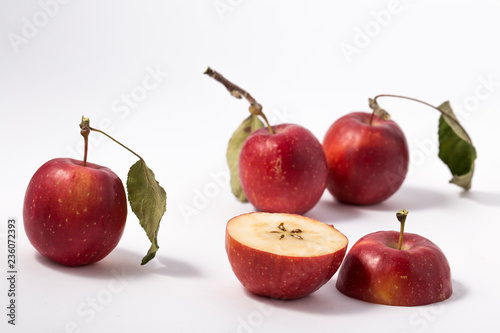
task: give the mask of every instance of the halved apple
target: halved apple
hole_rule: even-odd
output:
[[[292,214],[254,212],[231,218],[226,227],[225,245],[229,261],[236,276],[246,289],[255,294],[278,299],[294,299],[306,296],[312,293],[329,281],[338,269],[345,255],[348,243],[348,239],[340,232],[332,226],[304,216]]]
[[[345,259],[338,276],[336,284],[337,289],[347,296],[369,302],[387,305],[402,306],[416,306],[429,304],[442,301],[450,297],[452,292],[451,270],[446,257],[439,247],[428,239],[417,234],[405,233],[405,237],[400,250],[397,246],[400,233],[395,231],[379,231],[366,235],[354,244]]]

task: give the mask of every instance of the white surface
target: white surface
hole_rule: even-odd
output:
[[[1,332],[132,332],[153,330],[175,332],[274,332],[278,331],[357,332],[491,332],[499,330],[500,288],[498,282],[498,246],[500,194],[498,167],[500,84],[498,36],[500,3],[493,1],[400,1],[345,1],[336,5],[331,1],[119,1],[74,1],[44,10],[38,1],[0,1],[0,108],[2,113],[0,219],[2,271],[6,271],[6,221],[10,217],[18,218],[18,326],[6,324],[7,280],[0,282]],[[367,109],[367,99],[381,93],[403,94],[436,104],[449,100],[478,148],[478,156],[472,191],[465,193],[447,182],[451,175],[437,157],[436,136],[438,114],[430,108],[406,101],[380,99],[406,133],[411,152],[411,171],[399,192],[380,206],[353,207],[336,204],[327,193],[308,216],[333,224],[349,238],[351,246],[363,235],[373,231],[399,228],[394,215],[399,208],[409,209],[407,231],[422,234],[439,245],[450,260],[455,290],[451,299],[436,305],[412,308],[390,307],[365,303],[345,297],[335,289],[336,277],[310,297],[286,303],[255,297],[245,292],[231,271],[224,249],[224,227],[230,217],[253,210],[251,206],[237,203],[230,193],[225,162],[225,148],[230,135],[247,114],[247,102],[233,99],[220,84],[201,74],[209,65],[249,91],[264,107],[273,123],[298,122],[312,131],[321,141],[330,123],[347,112]],[[78,126],[82,114],[90,117],[92,126],[105,130],[141,154],[168,193],[167,209],[159,235],[160,250],[155,260],[143,268],[138,264],[150,245],[131,211],[124,235],[115,251],[96,265],[78,268],[64,268],[42,259],[28,242],[21,225],[23,194],[34,171],[53,157],[81,156],[82,141]],[[94,133],[89,161],[108,166],[124,179],[135,157]],[[13,33],[26,38],[16,51],[9,39]],[[341,50],[347,43],[359,49],[349,60]],[[30,33],[23,26],[35,19],[40,27]],[[368,29],[371,37],[363,39],[359,32]],[[227,8],[220,16],[213,4]],[[126,97],[135,94],[127,107]]]

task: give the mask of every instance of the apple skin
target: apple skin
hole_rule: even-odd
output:
[[[47,162],[38,169],[33,176],[28,186],[24,200],[23,214],[25,231],[31,243],[40,254],[60,264],[68,266],[77,266],[89,264],[99,261],[109,254],[117,245],[123,233],[127,215],[127,203],[125,191],[122,183],[118,176],[109,169],[89,162],[83,168],[83,162],[67,158],[57,158]]]
[[[260,211],[266,212],[303,214],[313,208],[320,199],[325,190],[328,177],[328,169],[326,159],[321,144],[311,132],[303,127],[295,124],[283,124],[272,127],[275,134],[270,133],[267,127],[252,132],[245,141],[242,147],[239,160],[239,176],[244,194],[250,203]]]
[[[340,269],[336,284],[337,289],[347,296],[368,302],[388,305],[403,306],[413,306],[424,305],[442,301],[450,297],[452,293],[451,273],[448,261],[439,247],[426,238],[416,234],[408,233],[404,234],[401,250],[397,249],[399,232],[393,231],[380,231],[363,236],[351,249],[346,256]]]
[[[383,120],[374,114],[372,125],[369,124],[372,114],[364,112],[353,112],[340,118],[331,125],[324,138],[323,145],[329,169],[328,190],[338,201],[349,204],[364,205],[375,204],[387,199],[399,189],[407,174],[409,163],[409,153],[406,139],[400,127],[392,120]]]
[[[249,247],[232,238],[226,228],[225,241],[225,247],[233,272],[237,278],[247,290],[254,294],[280,300],[290,300],[305,297],[316,291],[330,280],[339,268],[347,250],[347,244],[341,249],[331,254],[307,257],[299,257],[279,255]]]

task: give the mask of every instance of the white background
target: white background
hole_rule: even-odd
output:
[[[462,1],[276,1],[210,0],[200,1],[68,1],[0,1],[0,42],[1,178],[0,205],[1,265],[6,272],[6,221],[11,217],[18,219],[18,326],[7,325],[7,280],[0,282],[1,332],[133,332],[149,330],[179,332],[273,332],[279,331],[356,332],[367,330],[374,332],[490,332],[499,330],[500,290],[498,280],[498,246],[500,191],[498,165],[500,82],[498,37],[500,4],[494,0]],[[254,210],[249,204],[240,204],[230,194],[225,161],[226,142],[247,113],[247,102],[232,98],[223,87],[202,73],[208,65],[248,90],[262,104],[272,123],[295,122],[311,130],[321,141],[331,122],[351,111],[368,110],[367,99],[381,93],[400,94],[421,99],[437,106],[448,99],[478,149],[478,156],[472,190],[466,193],[449,183],[450,173],[437,157],[437,111],[409,101],[385,99],[379,100],[404,130],[411,150],[411,169],[401,189],[385,203],[368,207],[350,207],[335,202],[327,192],[308,216],[334,225],[350,239],[349,247],[366,233],[400,227],[393,214],[402,207],[410,211],[406,231],[418,233],[437,243],[446,254],[452,269],[454,293],[450,299],[437,305],[411,308],[381,306],[351,299],[337,292],[334,278],[314,295],[287,303],[249,295],[232,274],[224,249],[225,224],[231,217]],[[23,194],[34,171],[52,157],[82,157],[82,141],[78,125],[82,115],[90,116],[92,126],[105,130],[143,156],[169,195],[159,237],[160,250],[156,258],[145,267],[138,264],[150,245],[131,210],[123,238],[117,248],[103,261],[87,267],[66,268],[44,260],[27,241],[22,225]],[[110,167],[124,180],[136,158],[99,134],[93,133],[89,161]]]

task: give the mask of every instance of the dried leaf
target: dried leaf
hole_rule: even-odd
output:
[[[252,114],[244,120],[233,134],[229,141],[226,156],[227,161],[230,172],[230,183],[232,192],[239,201],[244,202],[248,202],[243,192],[239,176],[239,158],[242,146],[247,137],[254,131],[265,126],[258,116]]]
[[[127,181],[127,189],[129,202],[132,210],[138,218],[149,239],[152,244],[147,254],[142,260],[141,265],[145,264],[155,257],[156,252],[159,248],[157,240],[158,233],[161,219],[166,210],[166,193],[156,180],[153,171],[148,168],[144,160],[140,159],[129,170]]]
[[[474,162],[477,156],[476,151],[472,143],[470,138],[458,121],[448,101],[438,107],[443,113],[439,120],[439,157],[449,168],[454,178],[449,181],[467,190],[471,188],[471,184],[474,171]]]

